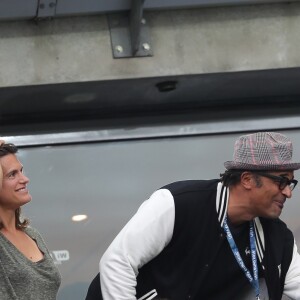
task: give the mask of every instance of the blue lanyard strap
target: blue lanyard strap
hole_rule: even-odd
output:
[[[235,242],[228,225],[227,222],[227,217],[225,217],[223,225],[227,238],[228,242],[237,262],[241,268],[244,272],[246,277],[252,286],[255,290],[256,295],[256,299],[260,299],[259,296],[259,289],[258,272],[257,261],[256,250],[256,246],[254,232],[253,221],[250,221],[250,228],[249,232],[250,238],[250,243],[251,255],[253,270],[253,277],[243,261]]]

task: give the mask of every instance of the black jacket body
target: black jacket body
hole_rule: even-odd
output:
[[[227,299],[240,299],[240,293],[249,283],[236,261],[230,249],[223,229],[219,221],[216,207],[217,187],[219,180],[178,181],[163,187],[171,192],[175,205],[175,222],[172,239],[159,255],[143,266],[139,271],[137,278],[137,299],[154,289],[158,292],[158,298],[176,300],[193,299],[197,300],[202,299],[222,300]],[[259,218],[264,234],[265,249],[260,267],[260,277],[264,277],[268,288],[269,298],[273,300],[281,300],[285,278],[292,258],[294,239],[292,233],[280,219],[267,219]],[[92,288],[91,286],[86,300],[99,299],[93,296]],[[95,295],[100,292],[100,287],[93,290]],[[99,284],[99,279],[93,284]],[[228,273],[228,267],[232,272]],[[217,287],[213,288],[215,282]],[[232,279],[231,274],[235,274]]]

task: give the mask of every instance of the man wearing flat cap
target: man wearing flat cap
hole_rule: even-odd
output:
[[[91,285],[86,299],[101,299],[100,282],[103,300],[164,299],[180,300],[189,299],[221,300],[232,299],[265,299],[280,300],[284,294],[292,299],[300,299],[300,260],[293,234],[279,218],[287,198],[291,198],[293,189],[298,185],[294,177],[294,170],[300,169],[300,164],[292,161],[292,143],[289,138],[282,134],[274,132],[259,132],[239,137],[235,144],[233,160],[224,163],[226,170],[219,179],[209,180],[194,180],[175,182],[161,188],[153,193],[149,199],[143,203],[137,212],[118,235],[104,254],[100,262],[100,274]]]

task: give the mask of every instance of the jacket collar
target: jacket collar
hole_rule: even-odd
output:
[[[217,186],[216,207],[217,214],[220,225],[223,229],[224,220],[227,214],[229,195],[229,189],[220,182],[219,182]],[[257,253],[260,263],[262,263],[264,255],[265,249],[265,240],[263,228],[260,221],[259,217],[256,217],[254,220],[255,235],[256,243],[256,247]]]

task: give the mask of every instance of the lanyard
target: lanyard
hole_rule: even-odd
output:
[[[235,242],[231,233],[229,227],[227,223],[227,217],[225,217],[223,225],[224,229],[225,230],[228,242],[237,262],[243,271],[244,271],[245,275],[252,286],[255,290],[256,295],[256,299],[260,300],[259,295],[259,289],[258,272],[257,261],[256,250],[256,246],[254,232],[253,221],[250,222],[250,229],[249,233],[250,237],[250,243],[251,255],[253,270],[253,278],[250,272],[247,268],[243,261]]]

